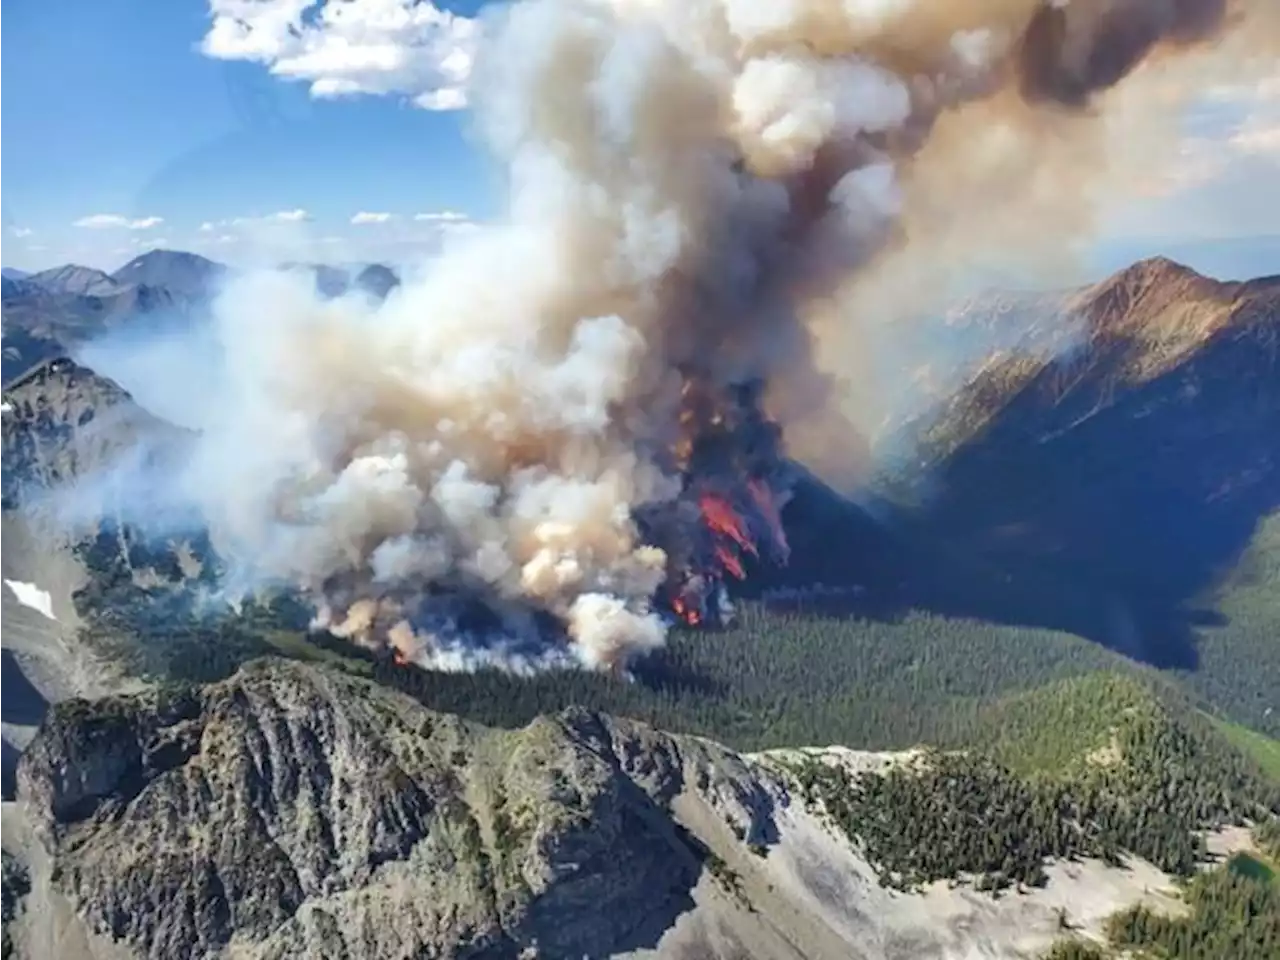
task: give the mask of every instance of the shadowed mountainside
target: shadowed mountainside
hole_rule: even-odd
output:
[[[1210,607],[1216,585],[1239,560],[1263,518],[1280,508],[1280,364],[1280,276],[1236,284],[1215,282],[1167,260],[1144,261],[1076,295],[1068,307],[1086,326],[1082,342],[1054,358],[1013,351],[986,365],[930,423],[917,425],[930,466],[928,495],[900,515],[902,529],[917,548],[923,600],[946,613],[1062,629],[1089,637],[1156,666],[1195,668],[1195,628],[1217,619]]]

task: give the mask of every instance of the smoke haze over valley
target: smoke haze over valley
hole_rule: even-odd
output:
[[[1017,227],[1034,223],[1038,248],[1088,229],[1093,185],[1123,175],[1125,157],[1109,157],[1104,127],[1122,116],[1153,136],[1185,91],[1167,60],[1189,57],[1189,76],[1208,59],[1245,77],[1266,69],[1276,22],[1265,4],[1128,2],[1072,5],[969,3],[931,12],[910,5],[878,14],[804,4],[764,16],[739,5],[608,5],[537,0],[489,19],[470,90],[478,130],[509,172],[509,214],[453,246],[384,300],[321,296],[307,270],[198,278],[218,285],[194,348],[129,328],[114,347],[88,343],[83,359],[132,356],[175,380],[173,418],[201,429],[181,475],[143,484],[149,500],[123,509],[201,516],[228,569],[228,590],[291,586],[312,599],[320,626],[425,665],[474,657],[524,668],[565,664],[618,669],[664,641],[667,611],[696,622],[728,616],[726,586],[757,553],[783,563],[791,552],[775,516],[791,493],[782,448],[848,492],[865,484],[871,468],[867,440],[877,414],[875,329],[943,303],[923,288],[946,289],[955,252],[1011,251],[1029,242]],[[119,279],[52,278],[69,297],[109,293]],[[1103,95],[1137,70],[1133,93],[1107,104]],[[215,370],[190,372],[187,356],[221,357]],[[1163,61],[1153,80],[1137,69],[1149,53]],[[986,192],[999,180],[1004,202],[994,208]],[[501,288],[490,283],[495,265],[507,267]],[[908,273],[935,278],[925,285],[901,282]],[[474,607],[490,625],[469,628]]]
[[[1182,155],[1206,98],[1270,104],[1280,57],[1280,8],[1267,0],[777,0],[518,0],[471,16],[425,3],[212,3],[193,55],[280,77],[334,112],[390,95],[434,118],[464,109],[473,146],[499,171],[503,203],[488,216],[365,205],[345,221],[376,244],[321,243],[315,213],[280,197],[278,213],[204,220],[189,253],[155,237],[170,211],[83,214],[74,229],[137,238],[114,273],[76,262],[3,276],[5,951],[43,960],[61,936],[77,956],[454,956],[885,957],[1031,956],[1074,931],[1100,951],[1166,946],[1184,935],[1119,911],[1220,909],[1214,855],[1280,858],[1280,648],[1280,260],[1268,238],[1159,240],[1157,256],[1108,230],[1132,198],[1160,191],[1151,156]],[[1232,136],[1238,155],[1271,163],[1265,107]],[[1265,955],[1280,897],[1265,883],[1247,936]],[[111,881],[139,857],[150,872],[134,886]],[[263,241],[254,256],[232,255],[239,231]]]

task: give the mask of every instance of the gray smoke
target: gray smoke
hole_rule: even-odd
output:
[[[833,372],[854,375],[864,362],[842,339],[852,308],[875,300],[860,283],[929,265],[906,257],[947,240],[975,247],[992,240],[969,210],[971,183],[1007,162],[1010,210],[1034,173],[1072,172],[1026,195],[1054,194],[1043,209],[1081,206],[1079,185],[1093,173],[1091,118],[1106,90],[1149,58],[1207,40],[1250,8],[1214,0],[962,0],[523,0],[488,24],[473,92],[478,130],[509,173],[510,203],[504,219],[459,242],[379,307],[357,298],[320,301],[305,278],[271,272],[231,282],[215,308],[228,374],[185,484],[244,587],[288,583],[314,597],[321,626],[425,665],[614,668],[664,643],[665,624],[653,601],[669,559],[636,528],[638,510],[679,497],[684,480],[671,465],[689,381],[714,389],[753,379],[769,383],[765,404],[800,450],[855,448],[846,430]],[[459,598],[481,598],[491,618],[477,631]],[[547,637],[546,618],[562,626],[564,642]],[[928,286],[927,272],[900,288]]]

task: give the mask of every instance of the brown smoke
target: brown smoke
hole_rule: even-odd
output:
[[[1115,93],[1141,86],[1144,62],[1199,51],[1259,5],[1163,0],[970,0],[948,4],[915,0],[524,0],[491,23],[474,90],[479,130],[510,172],[509,216],[453,249],[378,309],[351,299],[321,305],[291,277],[259,277],[230,291],[221,310],[238,379],[222,429],[209,431],[201,468],[220,481],[203,503],[228,555],[242,557],[248,581],[291,582],[315,595],[321,624],[424,665],[615,668],[663,641],[667,605],[707,600],[715,582],[742,572],[747,554],[786,555],[776,515],[788,483],[777,423],[794,453],[839,472],[858,471],[867,455],[850,428],[872,405],[858,325],[928,301],[973,254],[1002,244],[1043,249],[1089,227],[1092,191],[1109,158],[1108,119]],[[1117,107],[1142,134],[1179,101],[1167,95]]]
[[[1022,36],[1017,57],[1021,95],[1028,101],[1050,101],[1072,107],[1085,106],[1094,94],[1112,87],[1137,67],[1161,43],[1176,47],[1200,43],[1216,35],[1223,25],[1228,9],[1227,0],[1076,0],[1070,3],[1042,5],[1034,14]]]

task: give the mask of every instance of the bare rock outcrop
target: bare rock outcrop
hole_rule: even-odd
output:
[[[228,680],[200,689],[56,704],[18,767],[18,792],[32,829],[55,863],[55,886],[77,906],[92,931],[149,958],[227,955],[261,958],[443,956],[597,956],[654,946],[679,914],[688,909],[708,851],[669,814],[670,803],[690,786],[701,792],[741,837],[767,835],[774,789],[760,771],[714,744],[664,735],[638,724],[572,710],[511,732],[474,727],[354,678],[283,660],[254,661]]]

